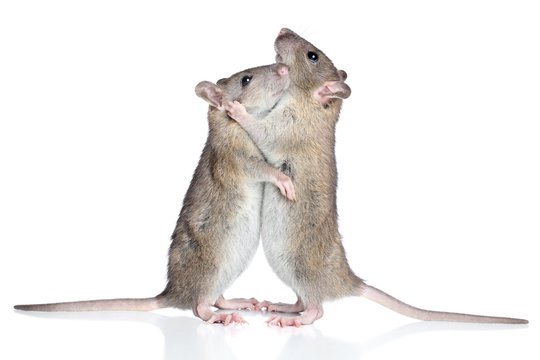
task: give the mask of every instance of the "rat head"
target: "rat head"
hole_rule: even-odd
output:
[[[216,85],[205,80],[197,85],[195,90],[197,95],[207,101],[211,107],[219,111],[225,111],[225,105],[233,101],[237,101],[243,104],[246,108],[247,112],[253,115],[262,114],[271,110],[274,108],[290,85],[288,66],[279,63],[270,65],[257,67],[245,70],[237,73],[228,78],[219,80]]]
[[[332,62],[324,53],[307,41],[289,29],[284,28],[280,32],[276,40],[274,45],[276,53],[276,61],[285,63],[289,66],[291,74],[291,80],[297,88],[310,93],[316,100],[325,105],[333,98],[337,98],[344,99],[350,96],[351,91],[348,85],[344,82],[347,76],[345,71],[336,69]]]

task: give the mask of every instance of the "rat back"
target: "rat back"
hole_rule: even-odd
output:
[[[170,305],[181,308],[188,308],[201,299],[215,300],[250,262],[257,248],[259,239],[263,184],[244,175],[244,157],[260,158],[263,162],[262,155],[239,126],[231,122],[211,131],[186,196],[172,239],[172,243],[169,251],[168,284],[163,294],[167,298]]]

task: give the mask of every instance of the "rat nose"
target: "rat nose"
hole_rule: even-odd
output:
[[[284,76],[288,74],[288,66],[284,64],[279,64],[276,69],[277,73],[282,76]]]
[[[282,28],[279,33],[278,36],[279,37],[292,32],[290,31],[292,30],[290,30],[286,28]]]

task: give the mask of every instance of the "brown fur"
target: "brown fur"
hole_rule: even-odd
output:
[[[412,307],[365,283],[353,273],[348,264],[338,229],[336,201],[337,173],[334,149],[335,141],[335,126],[338,119],[343,99],[349,96],[350,90],[344,82],[347,76],[345,72],[337,70],[329,59],[317,48],[290,30],[283,29],[275,42],[276,58],[289,66],[291,78],[290,98],[284,105],[262,121],[256,121],[248,116],[235,118],[246,130],[262,151],[269,163],[279,168],[293,179],[296,190],[296,202],[287,202],[280,198],[274,188],[266,188],[263,206],[262,241],[268,261],[279,277],[296,292],[299,300],[296,305],[260,303],[270,311],[306,311],[297,318],[272,317],[268,324],[284,326],[297,326],[311,323],[322,316],[324,301],[352,295],[362,295],[405,315],[425,320],[512,323],[526,323],[526,320],[429,311]],[[314,56],[317,61],[310,61]]]
[[[250,129],[246,128],[272,165],[278,167],[293,180],[296,191],[296,202],[281,201],[273,189],[266,189],[263,210],[263,243],[268,258],[280,258],[278,267],[287,266],[286,275],[279,268],[276,272],[282,280],[292,287],[303,303],[320,303],[324,301],[354,294],[363,282],[348,267],[338,228],[336,201],[337,173],[334,149],[335,139],[335,128],[342,102],[339,98],[321,102],[314,99],[314,93],[326,82],[344,79],[322,51],[290,31],[276,39],[277,60],[285,62],[290,68],[291,81],[290,98],[286,106],[278,110]],[[271,249],[275,247],[275,229],[278,225],[287,229],[281,233],[288,238],[282,242],[283,246],[274,253]],[[316,66],[305,57],[308,51],[316,52],[318,59]],[[287,215],[279,218],[274,217],[275,212]],[[287,223],[280,223],[285,218]],[[271,265],[276,265],[270,260]]]
[[[261,153],[243,129],[227,115],[226,106],[230,101],[239,100],[246,104],[252,117],[262,118],[278,103],[289,84],[287,67],[281,63],[246,70],[219,81],[217,85],[203,81],[196,87],[196,93],[211,104],[208,112],[209,136],[187,192],[173,235],[169,253],[168,282],[164,291],[155,298],[143,299],[118,299],[35,305],[17,305],[18,310],[47,311],[124,310],[149,310],[165,307],[174,307],[194,310],[195,314],[212,322],[224,321],[207,308],[211,305],[226,307],[228,303],[220,296],[235,278],[246,268],[255,252],[259,240],[260,222],[260,212],[262,204],[263,182],[280,183],[291,183],[289,178],[267,164]],[[231,306],[248,306],[256,300],[236,299]],[[251,81],[243,87],[242,78],[250,76]],[[198,308],[202,303],[203,315]]]
[[[294,264],[294,274],[297,285],[294,289],[304,303],[320,303],[324,301],[354,294],[355,289],[360,286],[361,280],[354,275],[347,263],[338,228],[336,200],[337,174],[334,150],[335,134],[334,127],[338,117],[342,100],[333,101],[327,109],[313,100],[308,89],[303,96],[295,96],[295,101],[290,105],[295,111],[295,123],[287,131],[292,138],[301,139],[295,142],[285,139],[283,148],[296,190],[297,199],[295,203],[288,204],[276,199],[279,207],[288,213],[289,247],[286,251],[290,264]],[[263,227],[265,217],[270,209],[264,208],[263,213]],[[278,166],[280,161],[272,164]],[[298,144],[294,148],[291,144]]]

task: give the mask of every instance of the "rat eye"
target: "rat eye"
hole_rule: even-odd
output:
[[[309,51],[307,54],[308,60],[315,64],[316,63],[317,63],[319,57],[318,56],[315,52]]]
[[[241,83],[242,87],[246,87],[244,86],[248,85],[252,78],[253,77],[249,75],[242,77]]]

